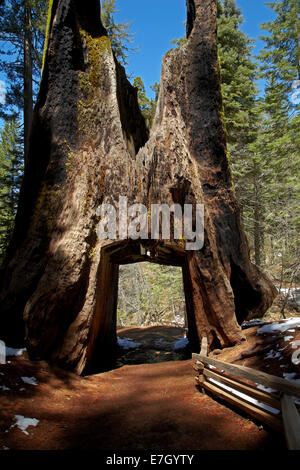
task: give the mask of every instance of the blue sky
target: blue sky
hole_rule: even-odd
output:
[[[148,2],[139,0],[116,0],[116,5],[119,12],[116,16],[116,22],[121,22],[125,20],[132,21],[132,31],[136,33],[135,39],[135,43],[140,46],[139,52],[133,53],[129,58],[129,64],[126,70],[130,78],[141,76],[144,82],[149,97],[154,95],[149,87],[160,80],[161,62],[163,56],[169,49],[173,47],[170,41],[175,38],[182,37],[185,33],[184,23],[186,19],[186,0],[152,0]],[[244,16],[245,21],[242,27],[243,31],[251,38],[257,40],[254,53],[258,53],[263,44],[258,38],[263,33],[259,26],[262,23],[273,19],[274,15],[271,9],[266,6],[264,0],[236,0],[237,6],[241,8]],[[4,74],[0,74],[0,79],[5,80]],[[0,100],[2,100],[2,95],[0,89]],[[261,89],[264,82],[260,82]]]
[[[127,68],[128,75],[132,77],[141,76],[144,82],[148,96],[152,95],[150,87],[156,81],[160,80],[161,60],[163,56],[172,46],[170,40],[183,36],[185,33],[184,23],[186,19],[186,4],[185,0],[152,0],[149,2],[138,0],[116,0],[117,9],[120,11],[116,16],[116,22],[120,22],[124,20],[132,21],[132,31],[136,33],[136,42],[140,47],[139,52],[131,55],[129,59],[129,65]],[[274,16],[271,10],[265,4],[264,0],[237,0],[237,6],[242,9],[245,21],[242,27],[243,31],[253,39],[257,39],[259,35],[263,34],[259,26],[262,23],[273,19]],[[258,41],[254,52],[257,53],[264,43]]]

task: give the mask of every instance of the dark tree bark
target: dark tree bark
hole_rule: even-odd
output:
[[[0,313],[5,339],[22,338],[24,324],[27,347],[31,357],[46,359],[79,372],[92,370],[99,361],[104,364],[116,342],[116,314],[119,264],[148,260],[182,267],[186,300],[189,337],[195,351],[202,336],[208,337],[210,347],[234,345],[244,339],[240,325],[244,319],[262,315],[272,303],[277,291],[265,276],[250,262],[247,242],[241,226],[239,209],[234,192],[226,152],[225,132],[223,122],[217,49],[216,0],[188,0],[187,42],[177,50],[170,51],[163,60],[159,98],[153,126],[149,135],[137,103],[136,91],[127,80],[123,69],[114,58],[105,30],[101,24],[98,0],[89,1],[88,8],[82,9],[80,0],[53,0],[48,48],[40,92],[34,114],[28,158],[13,238],[8,251],[0,288]],[[96,208],[103,202],[118,205],[119,195],[128,197],[128,205],[137,202],[150,207],[151,203],[182,204],[204,203],[205,207],[205,246],[199,251],[186,251],[184,241],[169,240],[123,241],[111,242],[99,240],[96,235],[97,219]]]

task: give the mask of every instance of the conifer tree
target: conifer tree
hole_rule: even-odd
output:
[[[0,71],[5,75],[7,84],[6,107],[2,106],[0,110],[0,117],[10,116],[17,112],[23,111],[24,135],[24,155],[27,155],[27,147],[32,117],[33,103],[39,87],[45,27],[46,27],[46,16],[48,5],[48,0],[7,0],[0,7]]]
[[[152,123],[154,118],[159,91],[159,85],[156,81],[151,87],[155,95],[154,99],[150,99],[147,97],[145,87],[141,77],[136,77],[133,82],[133,85],[137,90],[138,103],[146,121],[148,128],[151,128]]]
[[[267,4],[276,14],[274,21],[262,24],[263,30],[268,31],[268,35],[262,38],[265,42],[265,47],[261,52],[259,58],[261,62],[261,77],[266,80],[265,98],[263,103],[264,123],[260,137],[257,141],[256,146],[268,169],[268,193],[266,197],[266,232],[269,239],[269,247],[270,257],[276,269],[279,257],[283,277],[289,277],[294,276],[297,257],[299,260],[299,247],[297,241],[300,221],[299,202],[300,193],[299,172],[300,161],[299,157],[300,139],[299,99],[295,96],[295,85],[299,84],[300,75],[299,70],[299,33],[300,22],[299,17],[300,9],[299,2],[292,0],[282,0]]]
[[[130,52],[136,50],[131,46],[134,41],[134,34],[131,32],[132,24],[131,22],[125,21],[118,23],[115,22],[114,15],[117,13],[116,0],[101,0],[101,19],[103,24],[107,31],[108,36],[111,42],[113,50],[117,59],[118,59],[123,66],[127,65],[127,60]]]
[[[23,146],[22,127],[20,123],[15,117],[6,121],[5,125],[0,135],[0,265],[3,260],[4,255],[13,229],[15,216],[17,208],[19,194],[23,172]]]

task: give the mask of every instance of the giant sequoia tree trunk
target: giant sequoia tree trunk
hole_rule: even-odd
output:
[[[106,32],[100,22],[99,0],[91,0],[83,6],[80,0],[53,0],[47,54],[40,92],[34,114],[29,151],[14,234],[3,271],[0,293],[2,337],[13,340],[22,339],[24,326],[28,350],[32,358],[44,358],[79,372],[91,369],[97,361],[104,362],[116,340],[116,313],[119,264],[147,259],[139,241],[128,240],[113,242],[99,240],[96,235],[97,219],[96,209],[102,202],[118,204],[119,196],[127,196],[129,204],[136,202],[149,206],[153,203],[180,204],[204,203],[205,207],[205,232],[204,247],[197,251],[187,251],[182,243],[171,240],[142,242],[147,251],[151,251],[151,261],[182,266],[186,299],[189,335],[193,347],[197,348],[202,335],[208,336],[211,347],[232,345],[244,339],[240,324],[244,319],[263,314],[271,304],[276,291],[267,278],[250,263],[247,242],[240,223],[240,215],[232,184],[225,142],[217,51],[216,0],[188,0],[187,30],[188,40],[183,46],[168,53],[163,60],[159,98],[155,120],[149,136],[137,103],[136,91],[127,80],[123,69],[115,60]]]

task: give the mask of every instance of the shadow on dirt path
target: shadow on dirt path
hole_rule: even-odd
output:
[[[155,363],[123,365],[119,363],[118,369],[81,378],[69,373],[62,373],[60,377],[45,363],[33,363],[17,357],[14,362],[0,367],[1,383],[10,383],[10,391],[0,391],[0,449],[41,450],[71,449],[94,450],[149,450],[157,451],[180,450],[252,450],[286,448],[282,436],[267,430],[206,395],[202,395],[195,385],[192,360],[187,358],[175,361],[168,358],[174,354],[188,354],[188,350],[174,351],[174,343],[183,337],[183,330],[156,328],[118,330],[118,337],[142,344],[137,361],[142,360],[143,355],[155,354]],[[16,426],[16,415],[38,420],[37,426],[28,426],[25,433]],[[36,378],[37,385],[25,385],[23,392],[19,387],[12,388],[14,383],[20,383],[20,374]],[[120,361],[134,362],[133,356],[127,356],[126,349]],[[160,350],[152,345],[159,340]]]

